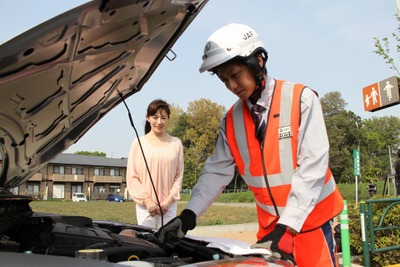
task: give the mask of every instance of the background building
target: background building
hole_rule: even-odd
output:
[[[128,193],[126,187],[126,170],[127,158],[110,158],[98,156],[94,156],[71,154],[64,153],[56,157],[25,183],[12,189],[13,193],[19,195],[30,195],[36,199],[58,199],[71,200],[73,192],[84,192],[89,200],[96,200],[105,199],[107,194],[112,193],[119,193],[126,199],[128,199]]]

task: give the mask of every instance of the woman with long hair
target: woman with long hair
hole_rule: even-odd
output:
[[[170,109],[168,103],[163,100],[157,99],[150,103],[147,109],[145,131],[145,135],[133,140],[128,158],[127,169],[127,185],[130,196],[136,204],[137,224],[146,226],[158,229],[176,216],[177,210],[177,202],[180,198],[184,166],[183,155],[183,147],[180,139],[169,134],[166,131],[170,116]]]

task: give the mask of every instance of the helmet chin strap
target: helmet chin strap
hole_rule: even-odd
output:
[[[256,81],[257,86],[256,90],[253,93],[249,98],[250,101],[253,105],[256,104],[256,103],[261,96],[261,94],[265,87],[266,82],[264,76],[265,75],[261,75],[261,78],[260,75],[257,79],[257,83]]]
[[[252,55],[254,56],[249,57],[246,61],[251,70],[254,74],[257,88],[249,98],[250,102],[254,105],[261,96],[262,91],[265,87],[266,81],[264,76],[267,72],[265,65],[267,58],[267,56],[265,56],[265,61],[263,61],[263,66],[260,66],[259,62],[258,61],[257,54]]]

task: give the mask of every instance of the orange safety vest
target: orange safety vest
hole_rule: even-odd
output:
[[[245,101],[240,99],[229,109],[226,120],[226,134],[229,146],[239,172],[254,195],[256,200],[259,224],[260,228],[258,236],[263,236],[270,231],[268,227],[276,221],[285,208],[291,188],[292,177],[297,166],[298,136],[301,114],[300,99],[304,86],[300,84],[295,84],[277,80],[272,99],[264,142],[264,148],[261,149],[260,143],[255,135],[255,125],[250,111]],[[343,208],[343,200],[334,180],[332,173],[327,167],[324,185],[316,205],[303,224],[302,231],[308,231],[319,227],[340,213]]]

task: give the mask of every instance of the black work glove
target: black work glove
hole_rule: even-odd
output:
[[[268,249],[272,252],[272,256],[278,259],[286,260],[296,266],[294,259],[293,252],[294,241],[293,239],[296,234],[294,230],[288,230],[291,229],[287,226],[282,224],[276,224],[274,230],[265,236],[255,244],[252,245],[251,248],[264,248]]]
[[[193,229],[196,225],[196,214],[192,211],[188,209],[184,209],[179,216],[176,217],[160,228],[156,235],[160,243],[167,246],[169,248],[174,248],[176,244],[178,244],[181,239],[185,236],[188,231]]]

